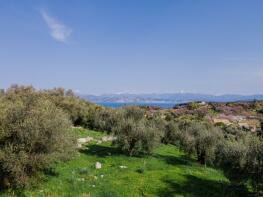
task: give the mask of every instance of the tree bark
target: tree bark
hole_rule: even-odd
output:
[[[133,152],[136,142],[136,140],[134,139],[132,139],[128,149],[128,152],[129,156],[132,156]]]
[[[201,151],[197,156],[198,157],[197,160],[201,165],[206,165],[206,159],[205,155],[206,157],[205,151]]]

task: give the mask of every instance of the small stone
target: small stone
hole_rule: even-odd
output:
[[[96,162],[95,167],[97,169],[101,169],[102,168],[102,164],[100,162]]]
[[[122,169],[126,169],[128,167],[126,166],[118,166]]]
[[[84,143],[89,142],[93,140],[95,140],[91,137],[87,137],[85,138],[79,138],[77,141],[80,143]]]

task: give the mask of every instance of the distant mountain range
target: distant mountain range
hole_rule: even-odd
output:
[[[147,103],[183,103],[195,101],[216,102],[223,102],[244,101],[259,100],[263,100],[263,94],[261,95],[222,95],[218,96],[206,94],[184,93],[172,93],[160,94],[156,93],[148,94],[134,94],[124,93],[122,94],[106,94],[98,96],[94,95],[79,95],[81,99],[82,98],[89,101],[97,103],[111,102],[122,103],[137,103],[135,102],[142,103],[140,102]]]

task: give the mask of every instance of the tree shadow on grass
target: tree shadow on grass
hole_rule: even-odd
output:
[[[123,152],[120,148],[112,146],[108,146],[92,144],[93,145],[88,145],[87,144],[86,149],[82,149],[78,152],[83,153],[89,155],[91,155],[99,157],[116,156],[121,156],[119,155],[130,157],[127,153]],[[141,158],[143,158],[145,157],[150,156],[142,153],[139,153],[132,155],[132,157]]]
[[[237,187],[233,187],[226,182],[217,181],[211,180],[207,180],[196,177],[191,175],[187,175],[186,177],[185,175],[186,181],[183,183],[177,183],[176,180],[166,177],[162,180],[166,185],[166,187],[159,190],[158,192],[158,196],[163,197],[170,197],[178,195],[180,195],[192,197],[212,197],[210,196],[217,197],[246,197],[251,196],[246,187],[242,186]]]
[[[48,176],[52,176],[56,177],[59,176],[59,173],[57,172],[55,168],[51,167],[49,168],[45,168],[43,171],[44,175]]]
[[[80,152],[88,155],[91,155],[99,157],[104,157],[118,155],[123,155],[123,152],[118,148],[110,146],[109,148],[109,146],[97,145],[88,145],[87,144],[86,149],[81,149]]]
[[[154,154],[153,157],[154,157],[161,160],[165,161],[167,164],[174,165],[192,165],[193,161],[194,162],[196,161],[184,155],[179,156],[165,155],[158,154]]]

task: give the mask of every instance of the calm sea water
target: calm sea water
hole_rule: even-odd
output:
[[[114,108],[117,108],[125,106],[153,106],[168,109],[166,108],[171,108],[175,106],[177,104],[175,103],[146,103],[141,102],[127,103],[110,102],[98,102],[97,104],[102,106]]]

